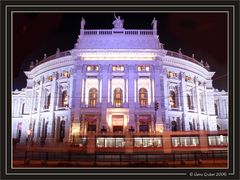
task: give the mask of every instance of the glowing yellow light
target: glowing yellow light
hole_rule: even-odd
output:
[[[152,60],[156,57],[156,53],[146,52],[145,53],[139,52],[107,52],[99,52],[95,53],[91,52],[92,53],[82,53],[81,55],[82,59],[87,60]]]
[[[31,130],[27,130],[28,137],[30,134],[31,136]]]

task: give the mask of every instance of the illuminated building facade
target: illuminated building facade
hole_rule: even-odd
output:
[[[138,147],[148,145],[160,146],[164,143],[158,134],[165,132],[214,131],[227,130],[228,118],[228,96],[227,92],[215,90],[212,85],[212,78],[214,74],[207,63],[197,61],[194,56],[190,57],[182,54],[181,50],[174,52],[166,50],[159,40],[155,23],[152,30],[132,30],[124,29],[122,24],[115,25],[114,29],[102,30],[84,30],[85,21],[82,20],[80,34],[74,49],[63,52],[58,51],[54,55],[47,57],[40,61],[30,65],[30,70],[25,72],[27,79],[27,86],[20,91],[16,90],[12,93],[12,136],[21,142],[30,137],[32,142],[49,144],[64,143],[71,143],[83,145],[88,137],[92,135],[92,131],[96,134],[109,134],[108,138],[96,136],[96,147],[121,147],[128,143],[125,139],[131,133],[140,134],[135,138],[134,146]],[[175,137],[171,140],[176,144],[195,145],[199,144],[199,139],[193,137],[183,140],[179,137]],[[221,135],[221,142],[226,140]],[[148,137],[153,134],[157,135]]]

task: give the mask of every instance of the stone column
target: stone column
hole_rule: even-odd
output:
[[[138,78],[139,77],[135,76],[136,84],[135,92],[136,96],[136,102],[135,107],[137,107],[138,109],[139,105],[139,96],[138,83]]]
[[[41,106],[43,97],[42,98],[43,94],[43,88],[44,78],[45,77],[41,76],[40,85],[39,97],[38,101],[37,110],[37,116],[36,114],[37,120],[36,118],[37,130],[35,132],[34,138],[35,136],[35,141],[38,142],[39,140],[40,135],[39,136],[38,131],[40,127],[41,129],[41,125],[42,123],[41,124],[40,114],[41,108],[40,110]],[[41,130],[40,128],[40,133],[41,135]]]
[[[163,123],[162,115],[161,112],[165,109],[162,109],[162,108],[163,103],[165,107],[165,100],[164,95],[166,87],[164,85],[166,84],[162,84],[163,88],[164,88],[162,92],[161,86],[161,82],[160,84],[161,78],[160,74],[162,74],[163,82],[166,83],[164,79],[165,77],[165,72],[161,72],[160,62],[156,61],[156,63],[154,67],[154,83],[155,81],[154,87],[154,91],[153,103],[156,101],[157,101],[159,105],[159,109],[156,111],[155,112],[155,131],[160,131],[158,130],[163,129],[164,124]],[[153,108],[155,108],[155,104],[154,104],[153,104]],[[154,102],[154,98],[155,100]]]
[[[185,78],[185,74],[183,71],[181,74],[181,88],[180,92],[181,90],[180,95],[181,95],[182,111],[183,109],[182,124],[183,124],[182,129],[183,131],[186,130],[186,117],[188,109],[187,100],[186,85]]]
[[[128,125],[129,127],[133,126],[134,128],[135,124],[135,105],[134,98],[135,100],[134,93],[135,89],[134,84],[134,65],[129,65],[128,68],[128,93],[129,113],[129,121]],[[136,129],[135,130],[136,132]]]
[[[86,107],[86,98],[85,100],[86,96],[86,78],[84,78],[83,84],[84,82],[83,95],[83,105],[82,103],[83,106],[81,107]]]
[[[152,83],[152,79],[151,77],[149,83],[150,81],[150,89],[149,87],[150,91],[150,96],[149,99],[150,97],[150,102],[149,106],[151,106],[153,101],[153,92]]]
[[[169,106],[168,95],[168,88],[167,73],[167,69],[164,69],[163,72],[163,93],[164,91],[163,96],[163,98],[162,98],[164,106],[165,120],[165,130],[169,131],[167,130],[169,130],[168,110]]]
[[[107,86],[110,92],[108,93],[110,97],[110,107],[114,106],[113,105],[114,99],[113,98],[112,85],[112,78],[113,77],[109,76],[109,79],[108,79],[110,83],[109,82],[109,87]]]
[[[200,99],[199,94],[198,79],[196,76],[194,80],[195,80],[195,91],[196,95],[195,99],[196,97],[197,112],[198,116],[195,126],[196,131],[198,126],[197,125],[199,122],[199,127],[201,130],[201,124],[203,123],[200,123],[201,119],[200,120],[201,112],[200,101],[199,97]]]
[[[77,70],[75,74],[74,81],[73,92],[74,100],[73,98],[74,109],[80,109],[81,105],[82,97],[82,85],[83,87],[82,80],[82,72],[81,70]],[[79,116],[79,110],[78,112],[78,118]]]
[[[99,76],[98,79],[98,85],[97,98],[97,103],[96,107],[99,107],[100,103],[100,99],[101,97],[100,96],[101,92],[100,94],[101,89],[100,88],[100,84],[101,80]]]
[[[200,127],[203,126],[203,123],[205,124],[205,130],[209,129],[208,128],[209,116],[209,112],[208,107],[209,109],[208,104],[207,95],[208,95],[206,91],[206,85],[204,82],[203,87],[204,85],[204,91],[205,101],[206,99],[205,103],[206,107],[205,105],[207,117],[206,121],[205,119],[203,120],[204,122],[201,123]],[[202,128],[203,130],[203,127]]]
[[[66,117],[64,117],[65,123],[65,132],[64,143],[69,143],[70,137],[71,119],[70,119]]]
[[[102,87],[105,87],[101,89],[102,93],[102,97],[101,110],[101,114],[100,129],[104,126],[106,129],[107,127],[107,121],[106,112],[108,105],[108,65],[104,65],[102,68],[101,74],[102,80]]]
[[[74,101],[73,96],[75,96],[75,94],[73,92],[75,88],[73,87],[75,87],[74,84],[74,80],[75,80],[74,76],[74,72],[75,70],[71,68],[70,72],[69,85],[69,89],[68,87],[69,91],[69,108],[72,108],[73,107],[73,103]]]
[[[126,88],[126,78],[124,76],[124,108],[126,105],[126,93],[127,95]]]
[[[50,114],[51,114],[49,118],[48,126],[51,126],[50,132],[51,136],[47,138],[50,138],[51,139],[51,143],[55,142],[54,141],[54,134],[53,134],[55,130],[54,127],[55,129],[55,122],[54,111],[56,103],[56,99],[58,99],[57,94],[57,89],[56,74],[55,71],[52,75],[52,79],[51,92],[51,97],[49,111],[50,109]]]

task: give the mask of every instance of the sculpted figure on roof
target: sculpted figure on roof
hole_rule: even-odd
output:
[[[115,19],[112,24],[114,25],[114,28],[118,29],[122,29],[123,27],[124,20],[119,17],[121,16],[116,17],[115,13],[114,15]]]

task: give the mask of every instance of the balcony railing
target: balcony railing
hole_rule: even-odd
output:
[[[188,56],[181,53],[176,52],[172,51],[169,51],[168,49],[167,54],[168,56],[180,58],[186,60],[187,60],[196,64],[201,65],[199,66],[206,68],[204,69],[208,69],[204,66],[204,64],[191,57]]]
[[[156,31],[152,30],[127,30],[123,29],[117,30],[112,29],[114,30],[85,30],[83,31],[83,35],[114,35],[118,34],[125,35],[156,35]]]
[[[70,55],[70,51],[65,51],[61,52],[57,52],[57,53],[47,57],[38,62],[34,65],[31,66],[30,69],[31,70],[37,66],[53,59],[64,57]]]

